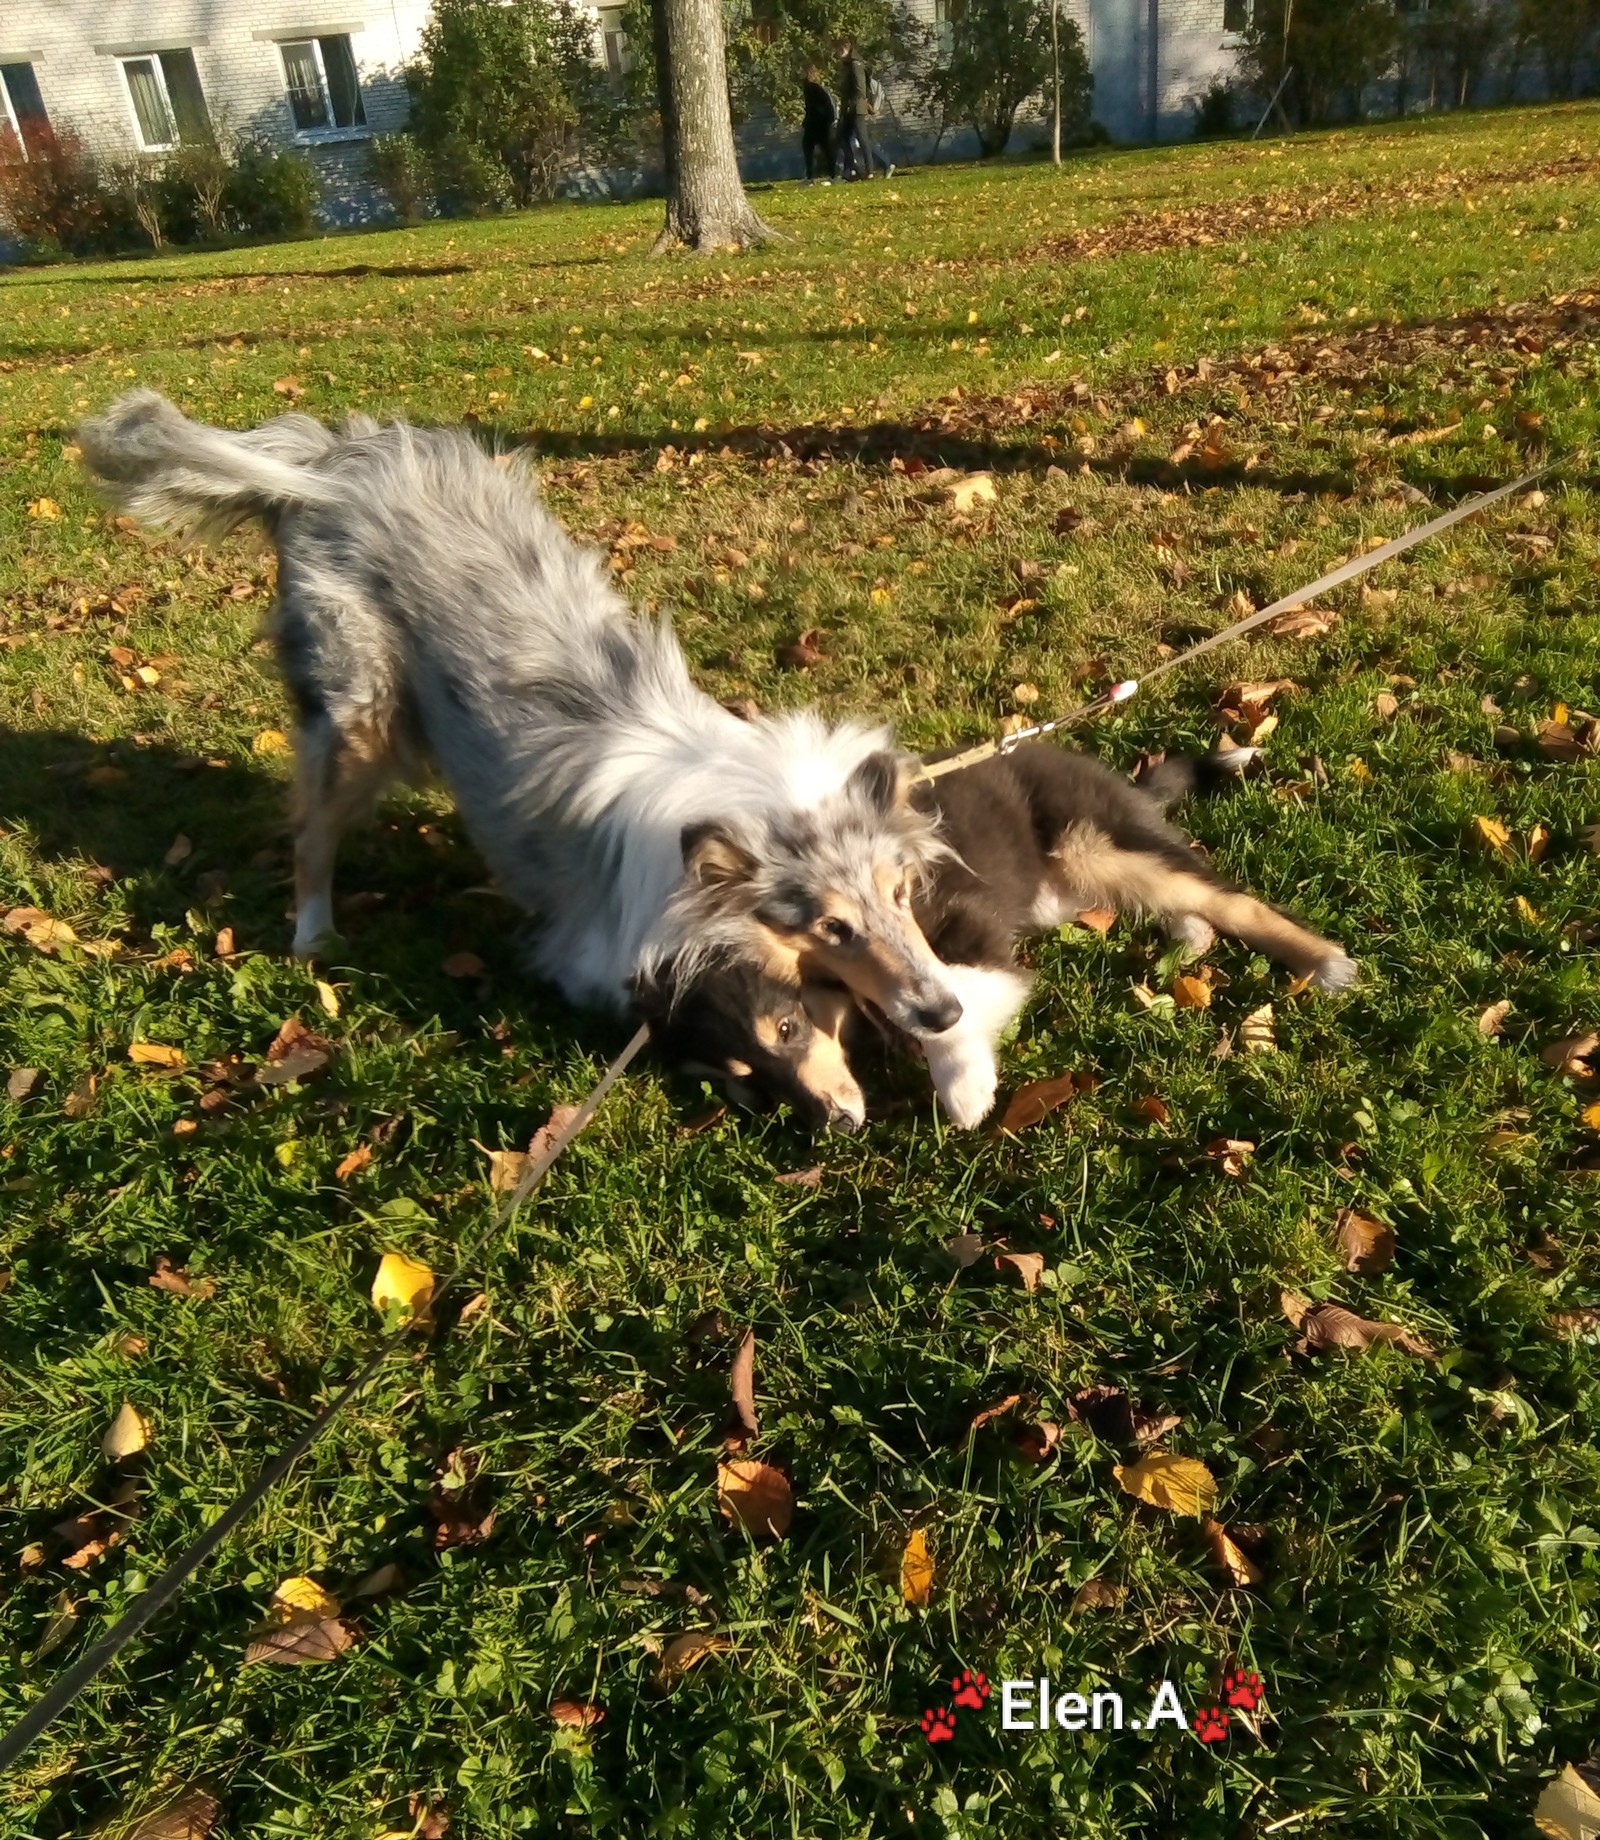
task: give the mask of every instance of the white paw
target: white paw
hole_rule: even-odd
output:
[[[1339,991],[1349,988],[1357,980],[1358,968],[1356,961],[1342,952],[1335,952],[1319,966],[1312,976],[1312,982],[1315,987],[1328,991]]]
[[[967,1070],[946,1085],[937,1088],[940,1101],[952,1124],[959,1129],[970,1129],[978,1126],[994,1107],[997,1090],[997,1075],[991,1071],[987,1075],[979,1070]]]
[[[338,937],[330,908],[321,903],[308,903],[296,919],[292,948],[294,956],[304,959],[314,958],[325,946]]]
[[[1169,922],[1167,928],[1170,939],[1187,947],[1192,954],[1200,955],[1209,951],[1216,942],[1215,929],[1198,914],[1180,915]]]

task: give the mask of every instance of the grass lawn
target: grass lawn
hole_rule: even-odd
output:
[[[1263,776],[1188,816],[1223,867],[1347,945],[1364,969],[1348,996],[1293,995],[1266,961],[1219,946],[1210,1007],[1173,1007],[1174,961],[1144,928],[1047,938],[1006,1081],[1083,1074],[1071,1104],[1014,1137],[944,1129],[914,1068],[877,1068],[878,1117],[858,1139],[813,1139],[785,1117],[705,1119],[707,1093],[642,1064],[514,1226],[472,1261],[454,1306],[0,1788],[0,1835],[78,1836],[110,1807],[207,1783],[225,1836],[573,1835],[776,1836],[1527,1836],[1542,1783],[1600,1745],[1599,1089],[1582,1038],[1600,1025],[1594,825],[1599,811],[1600,518],[1593,477],[1600,380],[1600,109],[1588,105],[994,170],[942,168],[867,187],[761,194],[786,243],[747,258],[648,260],[659,207],[561,208],[511,219],[0,277],[0,910],[32,906],[74,930],[0,938],[0,1062],[17,1076],[0,1104],[0,1715],[9,1724],[355,1368],[381,1328],[367,1291],[387,1249],[445,1269],[491,1215],[487,1162],[587,1088],[627,1026],[570,1012],[520,973],[516,931],[441,797],[398,798],[346,852],[343,955],[322,977],[287,959],[284,706],[259,629],[272,575],[259,541],[183,553],[105,515],[72,463],[73,423],[137,381],[236,427],[285,407],[459,420],[538,447],[550,500],[647,608],[667,608],[715,694],[878,714],[920,749],[981,738],[1017,712],[1050,713],[1548,454],[1553,479],[1325,602],[1325,620],[1218,653],[1079,737],[1114,762],[1213,739],[1230,682],[1280,679]],[[936,1747],[919,1727],[960,1668],[1122,1693],[1136,1713],[1169,1678],[1191,1712],[1238,1666],[1265,1678],[1266,1716],[1210,1747],[1188,1732],[1001,1731],[997,1698]],[[797,1506],[787,1538],[753,1542],[717,1511],[732,1355],[753,1326],[759,1457],[791,1477]],[[1208,1466],[1246,1584],[1200,1520],[1136,1502],[1113,1472],[1139,1454],[1134,1407],[1172,1422],[1153,1446]],[[310,1575],[342,1602],[349,1650],[312,1666],[240,1665],[280,1580]],[[1304,1350],[1283,1294],[1401,1326],[1432,1349]],[[322,1077],[262,1087],[246,1075],[293,1016],[329,1044]],[[111,1473],[100,1440],[126,1401],[149,1423],[149,1449]],[[1392,1228],[1394,1251],[1347,1265],[1348,1209]],[[936,1566],[926,1605],[906,1601],[900,1561],[919,1533]],[[996,498],[957,511],[942,467],[992,472]],[[1271,1002],[1277,1051],[1249,1053],[1240,1023]],[[689,1631],[720,1642],[676,1677],[662,1656]],[[182,1050],[179,1068],[130,1059],[136,1041]],[[560,1700],[603,1707],[597,1725],[551,1720]],[[151,1285],[160,1260],[187,1271],[191,1295]],[[1035,1289],[996,1254],[1043,1255]]]

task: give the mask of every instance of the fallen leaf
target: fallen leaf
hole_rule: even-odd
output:
[[[1600,1035],[1591,1032],[1580,1035],[1569,1035],[1547,1045],[1540,1050],[1540,1060],[1546,1065],[1555,1069],[1563,1076],[1581,1080],[1590,1078],[1594,1071],[1588,1064],[1588,1059],[1600,1045]]]
[[[997,1128],[1000,1133],[1017,1132],[1037,1124],[1073,1097],[1077,1089],[1073,1075],[1065,1074],[1053,1078],[1026,1083],[1012,1094]]]
[[[404,1589],[407,1581],[405,1573],[398,1563],[390,1560],[364,1575],[348,1588],[348,1595],[353,1598],[372,1598],[396,1593]]]
[[[1206,1146],[1205,1154],[1217,1163],[1223,1173],[1235,1179],[1241,1179],[1256,1147],[1252,1141],[1227,1138],[1218,1138]]]
[[[1577,1309],[1552,1313],[1547,1319],[1550,1327],[1559,1334],[1573,1336],[1600,1331],[1600,1306],[1585,1306]]]
[[[304,1665],[336,1659],[352,1645],[354,1637],[345,1624],[336,1618],[323,1619],[287,1624],[265,1630],[249,1643],[244,1656],[243,1665],[261,1664]]]
[[[1549,1840],[1600,1840],[1600,1796],[1591,1780],[1570,1763],[1540,1794],[1533,1811],[1533,1824]]]
[[[95,1074],[89,1073],[84,1075],[63,1101],[62,1110],[68,1118],[77,1119],[88,1115],[93,1109],[99,1080]]]
[[[332,1019],[337,1019],[340,1014],[340,1001],[336,990],[333,985],[322,979],[314,980],[320,1006],[326,1015]]]
[[[1179,974],[1172,980],[1171,993],[1175,1005],[1182,1009],[1208,1009],[1212,1004],[1213,991],[1209,976],[1203,973]]]
[[[1305,639],[1323,635],[1331,630],[1338,617],[1333,611],[1304,608],[1286,612],[1272,623],[1270,630],[1275,636],[1291,639]]]
[[[1016,1427],[1013,1440],[1015,1447],[1024,1460],[1037,1465],[1046,1462],[1059,1445],[1061,1428],[1055,1421],[1042,1421],[1036,1424],[1027,1424]]]
[[[157,1255],[154,1261],[154,1269],[147,1281],[152,1287],[175,1294],[204,1301],[214,1297],[216,1290],[216,1281],[208,1276],[192,1279],[184,1268],[174,1266],[166,1255]]]
[[[1374,610],[1383,610],[1394,606],[1398,600],[1399,593],[1397,589],[1384,589],[1364,585],[1361,591],[1361,599],[1364,606]]]
[[[213,950],[216,956],[225,959],[234,955],[235,948],[235,936],[232,927],[224,927],[218,930],[213,943]]]
[[[163,1044],[141,1041],[130,1042],[127,1052],[129,1058],[134,1064],[179,1069],[186,1065],[186,1057],[182,1049]]]
[[[20,1103],[29,1097],[41,1076],[39,1069],[31,1067],[19,1067],[11,1071],[8,1077],[6,1090],[8,1099],[14,1103]]]
[[[730,1372],[730,1391],[732,1403],[732,1416],[727,1440],[730,1444],[756,1438],[759,1434],[759,1422],[754,1400],[754,1361],[756,1341],[754,1329],[747,1327],[735,1351]]]
[[[1503,1031],[1503,1022],[1514,1006],[1510,999],[1502,999],[1488,1006],[1477,1019],[1477,1031],[1487,1037],[1499,1036]]]
[[[55,1610],[30,1658],[35,1665],[53,1654],[70,1639],[78,1623],[78,1610],[68,1590],[62,1588],[57,1597]],[[37,1552],[40,1558],[34,1563],[43,1563],[44,1548],[36,1546],[26,1549],[28,1553]]]
[[[657,1683],[664,1687],[670,1686],[686,1672],[708,1656],[730,1652],[731,1644],[726,1637],[711,1631],[692,1631],[674,1638],[664,1649],[657,1670]]]
[[[778,1183],[793,1187],[814,1189],[820,1186],[822,1179],[822,1171],[818,1165],[777,1174],[775,1179]]]
[[[283,1580],[275,1589],[268,1612],[269,1619],[281,1626],[289,1627],[338,1618],[342,1611],[342,1604],[314,1579],[301,1575]]]
[[[1155,1095],[1145,1095],[1134,1102],[1132,1109],[1136,1114],[1152,1123],[1163,1126],[1170,1122],[1170,1110],[1164,1101]]]
[[[1125,1593],[1122,1587],[1101,1577],[1088,1579],[1075,1593],[1070,1606],[1070,1614],[1076,1615],[1087,1609],[1117,1609],[1123,1601]]]
[[[822,645],[822,634],[820,629],[813,628],[802,632],[796,640],[778,648],[775,655],[777,663],[784,668],[806,670],[826,660],[826,653]]]
[[[331,1043],[308,1028],[298,1015],[292,1015],[283,1022],[266,1052],[266,1061],[274,1064],[281,1063],[292,1054],[307,1050],[321,1053],[325,1058],[332,1051]]]
[[[1015,1408],[1022,1400],[1022,1394],[1010,1394],[995,1405],[979,1411],[971,1420],[968,1429],[969,1437],[994,1419],[1001,1416]]]
[[[901,1558],[900,1577],[903,1600],[910,1605],[924,1607],[929,1602],[935,1571],[934,1563],[928,1550],[925,1532],[917,1527],[910,1534]]]
[[[956,511],[964,513],[971,512],[978,504],[995,502],[998,496],[992,475],[987,472],[976,472],[959,479],[950,486],[949,493],[952,505]]]
[[[562,1103],[553,1106],[549,1118],[534,1133],[528,1146],[528,1156],[531,1161],[539,1162],[546,1158],[555,1144],[568,1129],[578,1115],[580,1107],[570,1104]]]
[[[49,953],[57,952],[61,946],[75,943],[78,936],[69,924],[53,917],[34,907],[16,907],[8,911],[0,922],[5,932],[23,937],[38,950]]]
[[[1398,700],[1391,692],[1381,692],[1374,698],[1374,710],[1381,721],[1392,721],[1397,717],[1400,706]]]
[[[370,1166],[373,1159],[372,1145],[363,1143],[347,1153],[336,1166],[334,1174],[337,1180],[343,1183]]]
[[[325,1047],[315,1047],[308,1044],[292,1048],[276,1059],[270,1059],[256,1070],[254,1077],[258,1085],[267,1086],[287,1085],[314,1076],[326,1067],[330,1053]]]
[[[943,1242],[943,1249],[959,1270],[969,1268],[984,1254],[984,1242],[981,1235],[969,1232],[957,1235]]]
[[[719,1508],[730,1522],[753,1535],[783,1538],[791,1523],[794,1503],[791,1484],[783,1472],[768,1464],[751,1459],[735,1459],[718,1465],[717,1491]]]
[[[529,1159],[526,1152],[511,1150],[485,1150],[489,1163],[489,1186],[492,1193],[506,1193],[514,1191],[518,1186],[526,1169]]]
[[[41,497],[27,502],[27,516],[44,521],[58,520],[62,515],[61,506],[49,497]]]
[[[269,756],[281,754],[289,751],[291,745],[286,734],[277,729],[269,728],[258,733],[252,740],[252,752],[258,756]]]
[[[1478,814],[1473,820],[1475,833],[1481,845],[1493,854],[1508,859],[1511,854],[1511,832],[1498,818]]]
[[[274,392],[292,400],[300,397],[304,393],[303,388],[296,377],[290,374],[275,380],[272,386]]]
[[[1278,1044],[1275,1037],[1273,1004],[1267,1003],[1248,1013],[1238,1026],[1238,1041],[1243,1051],[1250,1054],[1266,1054],[1276,1052]]]
[[[1590,1130],[1600,1131],[1600,1100],[1582,1109],[1581,1116],[1582,1123]]]
[[[206,1840],[221,1815],[221,1802],[206,1786],[193,1783],[174,1792],[164,1791],[162,1797],[138,1810],[138,1804],[126,1804],[95,1824],[89,1831],[89,1840]]]
[[[1108,908],[1089,908],[1079,910],[1076,917],[1078,924],[1103,936],[1108,933],[1118,917],[1116,911]]]
[[[1425,1340],[1412,1334],[1401,1325],[1365,1319],[1342,1307],[1331,1303],[1314,1304],[1296,1293],[1286,1291],[1280,1295],[1285,1316],[1303,1335],[1297,1351],[1304,1353],[1320,1353],[1336,1347],[1364,1351],[1381,1342],[1392,1344],[1407,1352],[1426,1358],[1434,1358],[1435,1351]]]
[[[441,970],[448,977],[465,980],[482,976],[486,969],[484,961],[475,952],[461,951],[448,956],[442,961]]]
[[[1068,1400],[1069,1415],[1074,1421],[1086,1425],[1100,1440],[1121,1448],[1146,1445],[1168,1434],[1183,1422],[1181,1414],[1155,1413],[1135,1403],[1126,1390],[1118,1386],[1098,1384],[1080,1390]]]
[[[193,843],[187,835],[179,832],[163,856],[163,863],[169,867],[178,867],[193,854]]]
[[[438,1550],[479,1544],[492,1533],[497,1517],[497,1510],[484,1504],[484,1483],[476,1476],[477,1460],[458,1446],[444,1458],[427,1504],[428,1512],[434,1522],[433,1545]]]
[[[606,1715],[604,1709],[595,1702],[561,1699],[551,1703],[548,1709],[548,1715],[552,1722],[559,1726],[587,1730],[602,1722]]]
[[[1204,1515],[1215,1505],[1217,1487],[1213,1475],[1203,1463],[1195,1459],[1154,1451],[1130,1465],[1114,1465],[1113,1475],[1125,1492],[1146,1503],[1180,1515]]]
[[[1031,1293],[1037,1290],[1045,1269],[1046,1260],[1042,1254],[1031,1252],[1015,1252],[1007,1251],[996,1254],[995,1263],[997,1270],[1011,1269],[1021,1280],[1025,1290]]]
[[[102,1438],[102,1454],[108,1462],[117,1463],[139,1453],[147,1447],[150,1437],[148,1425],[131,1403],[126,1400]]]
[[[1396,1237],[1392,1228],[1351,1208],[1341,1208],[1335,1218],[1335,1235],[1347,1270],[1365,1275],[1373,1275],[1386,1270],[1392,1265],[1396,1251]]]
[[[1245,1587],[1261,1584],[1265,1577],[1264,1571],[1236,1542],[1222,1523],[1207,1519],[1202,1528],[1214,1560],[1236,1586]]]
[[[412,1259],[403,1253],[391,1251],[383,1255],[371,1287],[372,1302],[381,1314],[388,1316],[391,1306],[395,1306],[400,1321],[426,1322],[435,1284],[435,1274],[426,1264]]]
[[[65,1547],[60,1563],[69,1569],[82,1570],[124,1540],[129,1525],[137,1513],[137,1486],[131,1478],[123,1481],[107,1504],[56,1525],[52,1531]]]

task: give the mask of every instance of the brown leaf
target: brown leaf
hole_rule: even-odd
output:
[[[717,1487],[719,1508],[730,1522],[755,1536],[785,1537],[791,1522],[794,1504],[792,1486],[783,1472],[770,1465],[751,1459],[736,1459],[719,1465]]]
[[[520,1182],[528,1163],[527,1153],[513,1150],[487,1150],[479,1146],[489,1158],[489,1187],[492,1193],[506,1193],[514,1191]]]
[[[1103,936],[1108,933],[1118,917],[1116,911],[1108,908],[1095,907],[1079,910],[1076,917],[1078,924]]]
[[[1557,1334],[1572,1337],[1600,1331],[1600,1306],[1584,1306],[1576,1309],[1551,1313],[1547,1320],[1549,1325]]]
[[[998,496],[992,475],[986,472],[975,472],[955,481],[948,489],[952,506],[958,512],[969,513],[982,503],[993,503]]]
[[[65,1548],[60,1561],[67,1569],[82,1570],[121,1542],[138,1511],[136,1483],[129,1478],[120,1484],[108,1503],[56,1525],[53,1531]]]
[[[1123,1601],[1125,1594],[1124,1588],[1099,1576],[1088,1580],[1074,1593],[1069,1614],[1076,1615],[1088,1609],[1104,1609],[1113,1610],[1119,1607]]]
[[[319,1051],[325,1056],[332,1052],[332,1045],[328,1040],[311,1030],[296,1013],[284,1021],[266,1052],[266,1060],[270,1063],[280,1063],[292,1053],[306,1050]]]
[[[352,1645],[354,1637],[344,1623],[337,1618],[327,1617],[314,1620],[287,1623],[259,1632],[246,1649],[243,1665],[266,1663],[285,1665],[303,1665],[335,1659]]]
[[[412,1830],[405,1840],[444,1840],[451,1825],[449,1811],[444,1802],[432,1802],[419,1792],[413,1791],[408,1795],[408,1812],[413,1823]]]
[[[335,1178],[341,1182],[346,1182],[353,1176],[368,1168],[373,1160],[373,1151],[370,1144],[361,1144],[346,1154],[335,1167]]]
[[[484,961],[475,953],[468,951],[460,951],[447,956],[441,963],[441,970],[447,977],[464,980],[481,977],[486,969]]]
[[[53,917],[34,907],[23,906],[9,909],[0,921],[0,926],[7,933],[24,938],[39,951],[54,954],[61,946],[73,943],[78,939],[74,929],[67,923]]]
[[[1330,631],[1336,622],[1337,614],[1331,610],[1304,608],[1286,612],[1271,623],[1270,631],[1276,636],[1297,640],[1321,636]]]
[[[943,1242],[943,1249],[959,1269],[969,1269],[983,1254],[985,1244],[981,1235],[969,1232],[957,1235]]]
[[[820,1186],[822,1179],[822,1171],[818,1165],[777,1174],[775,1180],[781,1184],[793,1187],[814,1189]]]
[[[1017,1427],[1013,1440],[1015,1447],[1024,1460],[1037,1465],[1045,1462],[1055,1452],[1060,1440],[1061,1428],[1055,1421],[1042,1421],[1036,1424],[1021,1425]]]
[[[1172,981],[1171,994],[1177,1008],[1206,1009],[1211,1006],[1213,991],[1209,976],[1203,970],[1198,973],[1177,975]]]
[[[1591,1759],[1590,1765],[1569,1765],[1543,1789],[1532,1811],[1533,1826],[1548,1840],[1595,1840],[1600,1831],[1600,1785]]]
[[[821,644],[823,636],[820,629],[813,628],[802,632],[796,640],[779,647],[776,653],[776,662],[783,668],[805,670],[825,661],[827,655]]]
[[[99,1080],[95,1074],[89,1073],[84,1075],[63,1101],[62,1110],[68,1118],[77,1119],[86,1116],[93,1110]]]
[[[374,1598],[404,1591],[407,1582],[405,1573],[398,1563],[389,1561],[375,1568],[347,1587],[346,1593],[349,1598]]]
[[[551,1703],[548,1709],[548,1715],[552,1722],[559,1726],[587,1730],[603,1721],[606,1715],[599,1703],[569,1699],[560,1699]]]
[[[1222,1523],[1208,1519],[1203,1523],[1203,1531],[1214,1560],[1236,1586],[1248,1587],[1260,1584],[1265,1578],[1265,1572],[1232,1537]]]
[[[1578,1035],[1568,1035],[1541,1048],[1540,1059],[1546,1065],[1555,1069],[1563,1076],[1582,1080],[1590,1078],[1594,1071],[1588,1064],[1588,1059],[1600,1045],[1600,1035],[1591,1032]]]
[[[1145,1095],[1134,1102],[1132,1109],[1139,1116],[1154,1124],[1165,1126],[1170,1122],[1170,1110],[1164,1101],[1156,1095]]]
[[[996,1255],[995,1262],[997,1270],[1011,1269],[1021,1280],[1025,1291],[1032,1292],[1037,1290],[1045,1269],[1046,1260],[1040,1253],[1004,1251]]]
[[[1073,1097],[1077,1088],[1072,1074],[1064,1074],[1053,1078],[1026,1083],[1012,1094],[997,1128],[1002,1133],[1019,1131],[1037,1124]]]
[[[1341,1208],[1335,1218],[1335,1233],[1346,1270],[1366,1275],[1374,1275],[1388,1269],[1393,1263],[1396,1251],[1396,1235],[1388,1225],[1349,1208]]]
[[[270,1087],[290,1084],[313,1077],[325,1069],[329,1056],[327,1048],[303,1045],[291,1048],[276,1059],[270,1059],[257,1068],[255,1078],[257,1084]]]
[[[746,1328],[735,1351],[730,1374],[732,1412],[726,1440],[730,1445],[759,1436],[759,1421],[754,1400],[754,1362],[756,1339],[753,1328]]]
[[[1477,1022],[1478,1032],[1487,1037],[1499,1036],[1503,1031],[1503,1022],[1514,1006],[1510,999],[1502,999],[1488,1006],[1479,1016]]]
[[[1101,1440],[1119,1447],[1144,1446],[1168,1434],[1183,1422],[1182,1414],[1154,1413],[1135,1403],[1122,1387],[1098,1384],[1081,1390],[1068,1401],[1069,1416],[1076,1422],[1084,1424]]]
[[[295,375],[289,374],[275,380],[272,386],[274,392],[292,400],[300,397],[305,392]]]
[[[1246,1167],[1256,1148],[1252,1141],[1227,1138],[1218,1138],[1206,1146],[1205,1154],[1215,1162],[1224,1174],[1236,1179],[1243,1179]]]
[[[40,1077],[40,1070],[32,1067],[19,1067],[10,1072],[7,1082],[7,1098],[14,1103],[21,1103],[30,1096]]]
[[[1379,1343],[1389,1343],[1407,1352],[1426,1358],[1434,1358],[1435,1352],[1425,1340],[1412,1334],[1401,1325],[1365,1319],[1342,1307],[1331,1303],[1315,1304],[1293,1292],[1283,1292],[1281,1298],[1285,1316],[1302,1332],[1298,1352],[1318,1354],[1337,1347],[1364,1351]]]
[[[477,1460],[458,1446],[444,1458],[428,1502],[428,1513],[435,1523],[433,1541],[436,1550],[475,1545],[488,1538],[494,1527],[498,1512],[493,1508],[483,1508],[483,1483],[476,1478]]]
[[[986,1424],[1016,1407],[1022,1400],[1022,1394],[1013,1394],[1007,1396],[994,1406],[983,1409],[974,1416],[968,1427],[969,1436],[975,1433]]]
[[[217,1288],[216,1281],[208,1276],[192,1280],[185,1268],[174,1266],[168,1257],[163,1254],[155,1257],[153,1270],[147,1281],[152,1287],[186,1297],[204,1301],[214,1297]]]
[[[578,1114],[581,1107],[565,1103],[554,1104],[546,1122],[537,1129],[530,1140],[527,1153],[530,1160],[541,1161],[548,1155],[555,1142],[566,1131]]]
[[[728,1638],[712,1631],[692,1631],[676,1637],[666,1645],[657,1668],[657,1683],[663,1687],[670,1686],[686,1672],[709,1655],[727,1653],[732,1648]]]
[[[89,1832],[89,1840],[206,1840],[220,1816],[222,1806],[217,1796],[202,1784],[191,1784],[175,1791],[164,1791],[159,1798],[144,1805],[140,1812],[136,1803],[125,1804],[97,1822]]]

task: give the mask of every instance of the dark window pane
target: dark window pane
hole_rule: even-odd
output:
[[[303,132],[325,128],[329,125],[327,107],[318,70],[314,43],[308,42],[281,45],[290,102],[296,129]]]
[[[176,137],[153,58],[127,60],[123,66],[143,145],[147,148],[169,146]]]
[[[189,49],[161,53],[160,61],[179,140],[187,144],[210,144],[212,138],[210,122],[193,52]]]
[[[1224,30],[1232,32],[1244,32],[1249,25],[1250,7],[1249,0],[1224,0]]]
[[[340,128],[362,127],[366,121],[350,39],[348,34],[321,38],[319,42],[331,100],[334,125]]]
[[[40,152],[49,137],[49,122],[33,66],[27,62],[0,66],[0,80],[3,84],[25,149],[30,156]]]

